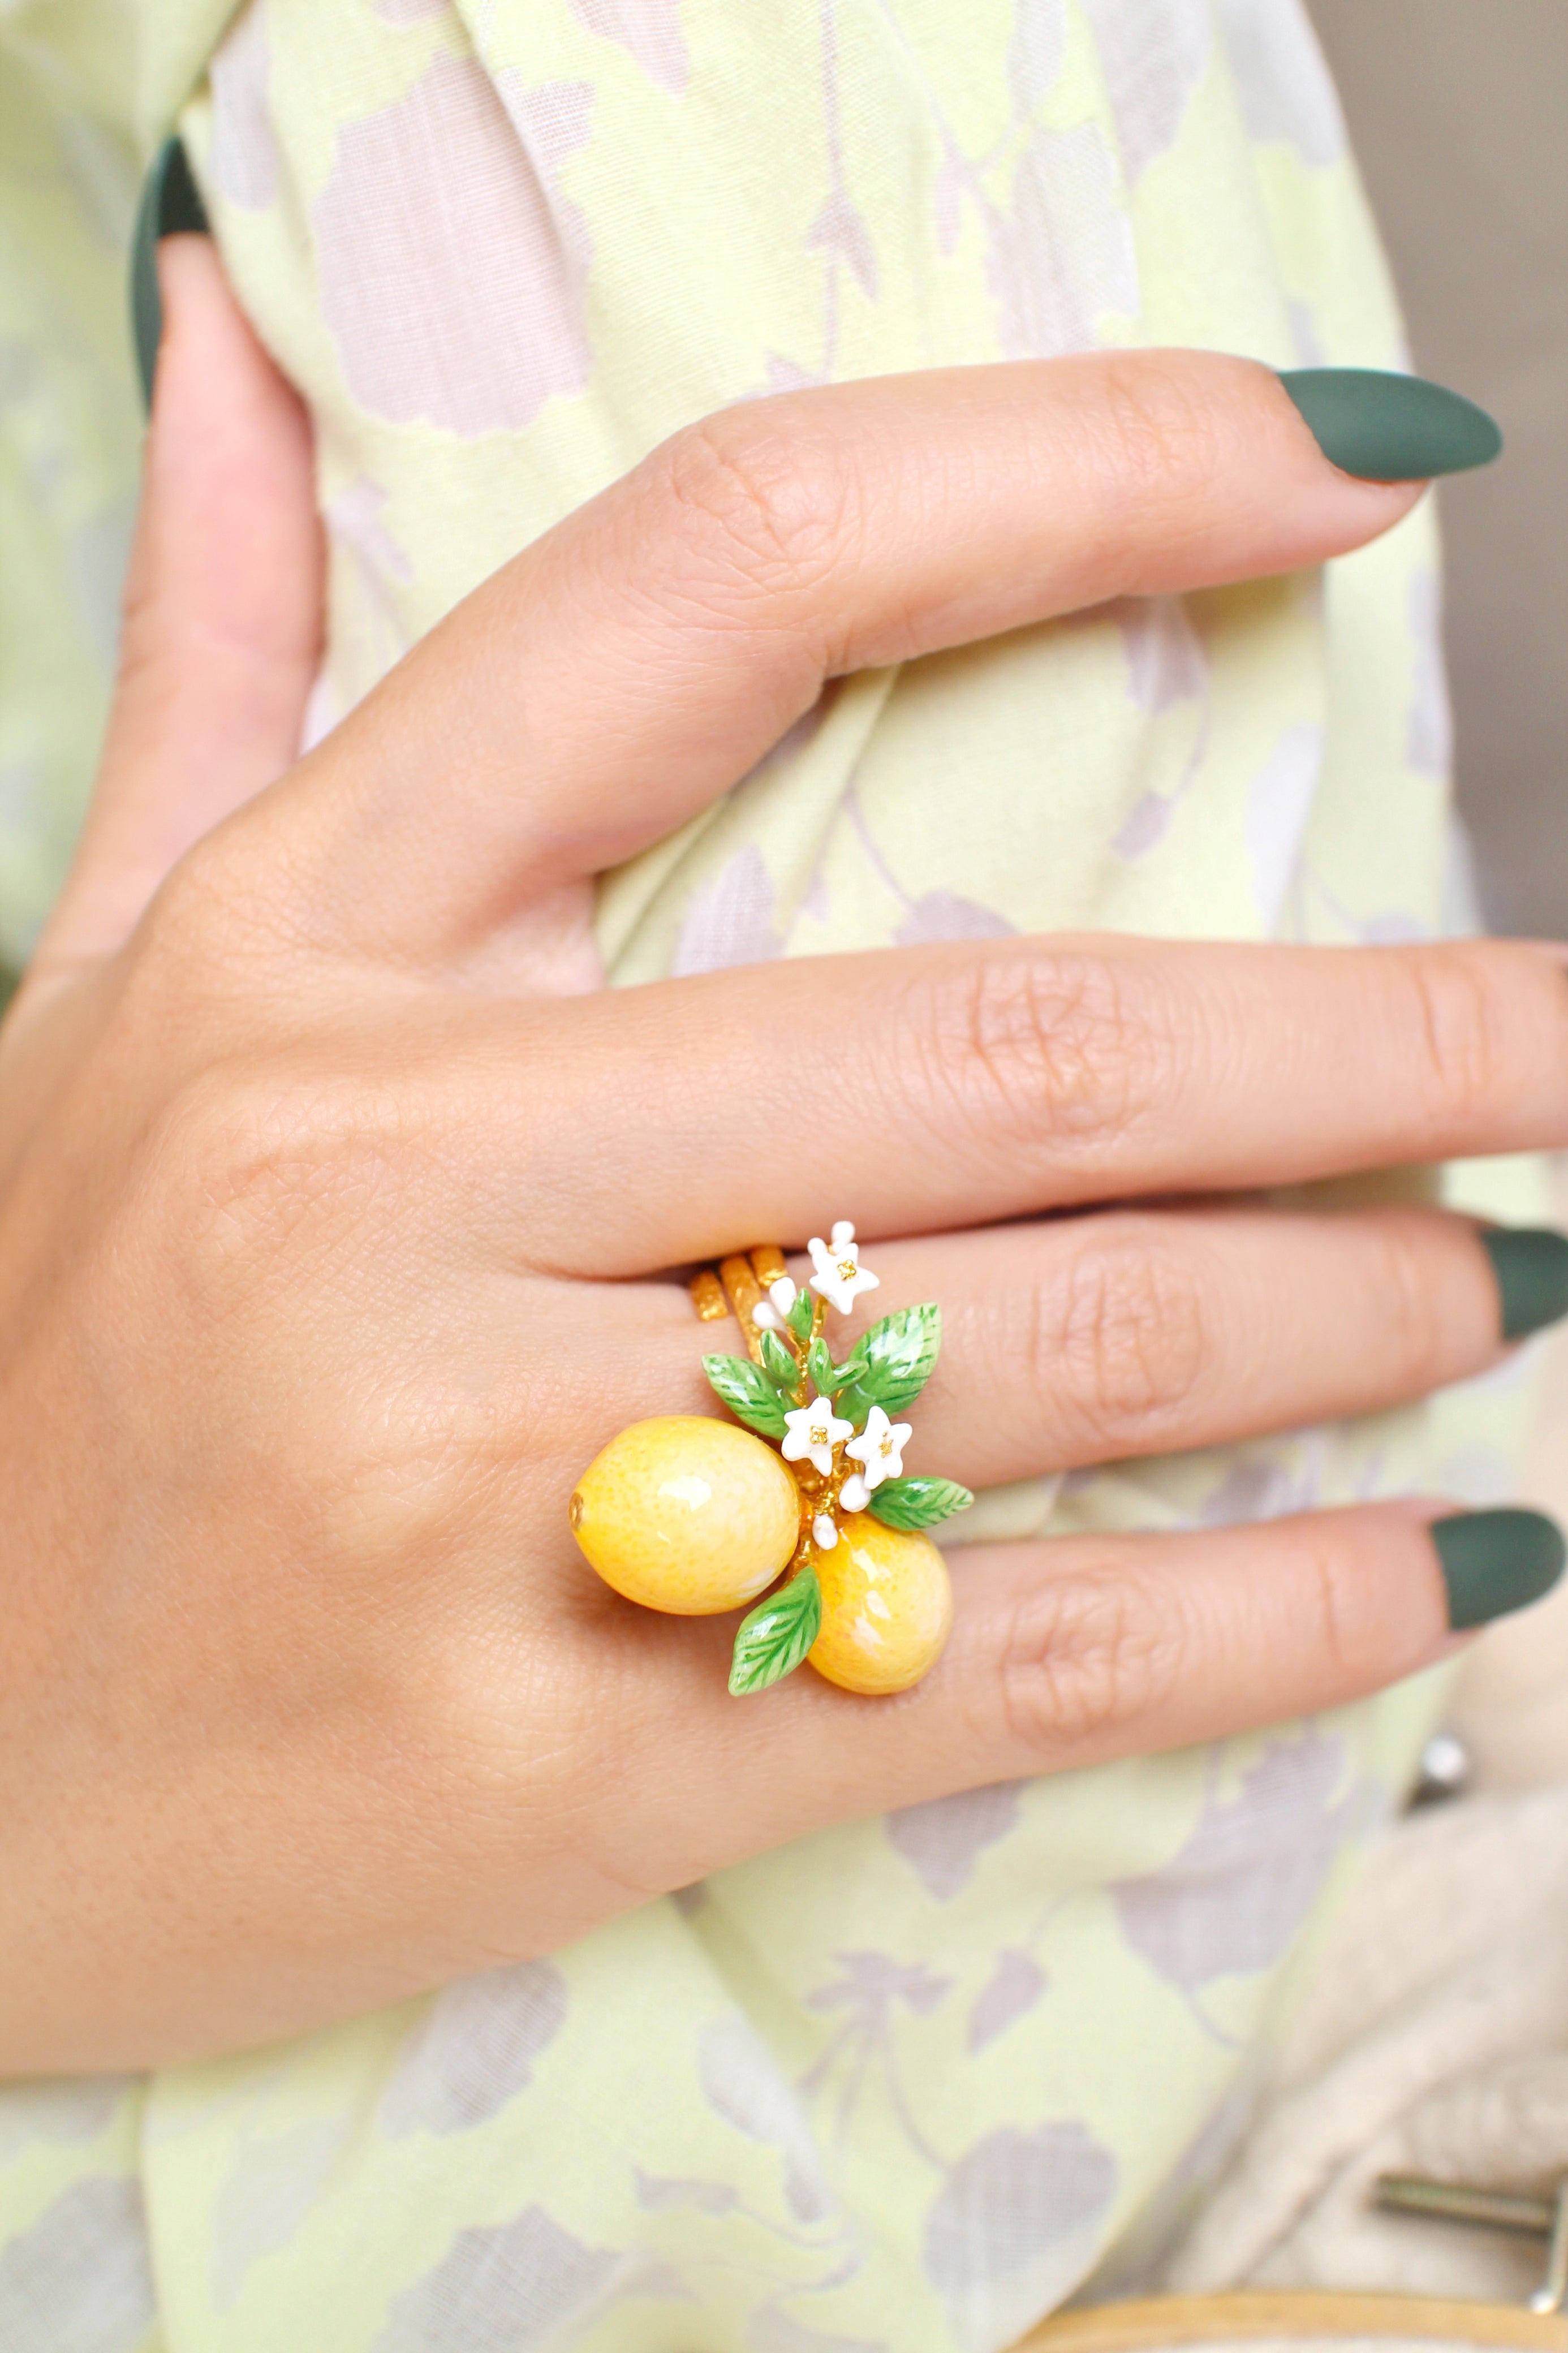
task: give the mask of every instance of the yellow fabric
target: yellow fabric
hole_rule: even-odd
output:
[[[1440,1696],[1430,1678],[1315,1724],[850,1823],[654,1905],[563,1952],[286,2047],[127,2084],[0,2099],[0,2341],[191,2353],[496,2353],[547,2345],[598,2353],[993,2352],[1094,2271],[1125,2278],[1224,2146],[1279,1984],[1360,1837],[1403,1788]],[[467,588],[687,419],[774,386],[1100,344],[1189,343],[1299,364],[1400,364],[1398,322],[1328,85],[1292,0],[262,0],[237,21],[183,123],[240,296],[314,411],[331,551],[330,649],[311,724],[326,728]],[[1075,926],[1334,942],[1425,937],[1468,922],[1449,825],[1432,516],[1426,507],[1386,541],[1326,573],[1115,609],[843,685],[722,805],[604,883],[599,932],[613,980],[900,941]],[[1422,1409],[1339,1430],[1015,1489],[983,1500],[967,1534],[1208,1525],[1415,1487],[1481,1500],[1507,1492],[1526,1372],[1518,1366]],[[218,12],[119,0],[132,132],[180,96]],[[98,18],[36,3],[10,15],[37,41],[58,26],[90,95]],[[122,2300],[108,2323],[58,2251],[87,2243]],[[1531,1210],[1528,1170],[1468,1174],[1468,1199]],[[25,2337],[14,2318],[43,2279],[75,2334]]]

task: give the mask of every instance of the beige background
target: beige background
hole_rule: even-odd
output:
[[[1307,0],[1338,81],[1365,179],[1394,259],[1419,367],[1480,400],[1500,418],[1510,447],[1496,470],[1445,485],[1442,495],[1449,565],[1448,629],[1461,796],[1474,837],[1487,911],[1498,927],[1568,935],[1568,0]],[[1485,1784],[1508,1787],[1568,1776],[1568,1579],[1543,1606],[1492,1630],[1471,1654],[1454,1712]],[[1559,1340],[1526,1497],[1568,1516],[1568,1343]],[[1568,1223],[1568,1166],[1560,1176],[1562,1222]]]
[[[1491,408],[1509,438],[1504,460],[1487,474],[1448,484],[1441,493],[1449,561],[1449,638],[1461,799],[1472,830],[1486,910],[1496,927],[1568,936],[1568,0],[1306,0],[1339,84],[1363,173],[1393,257],[1418,367]]]

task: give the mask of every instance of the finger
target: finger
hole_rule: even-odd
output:
[[[306,844],[316,906],[340,935],[407,954],[453,955],[517,912],[663,837],[731,785],[817,698],[826,679],[998,633],[1117,596],[1188,589],[1312,565],[1375,536],[1405,513],[1418,489],[1355,481],[1328,463],[1275,375],[1258,364],[1209,354],[1165,351],[930,372],[742,404],[681,435],[497,574],[404,661],[267,814],[285,823],[290,889]]]
[[[1315,1215],[1230,1208],[1118,1211],[878,1247],[879,1290],[863,1301],[864,1321],[922,1301],[938,1301],[943,1316],[941,1359],[913,1413],[906,1471],[952,1476],[976,1489],[1122,1458],[1170,1453],[1387,1409],[1484,1371],[1505,1353],[1499,1281],[1480,1232],[1469,1220],[1434,1210],[1395,1208]],[[620,1294],[637,1344],[605,1337],[621,1377],[605,1384],[605,1430],[658,1413],[714,1409],[699,1360],[710,1350],[741,1347],[737,1327],[699,1323],[682,1292],[653,1286]]]
[[[308,426],[301,406],[264,352],[237,305],[210,238],[184,234],[163,240],[158,256],[165,320],[145,463],[142,500],[127,586],[120,675],[97,791],[76,862],[38,952],[37,973],[110,952],[123,941],[163,878],[197,839],[279,776],[297,757],[304,710],[321,649],[322,556]]]
[[[1121,1211],[878,1249],[881,1288],[866,1304],[871,1314],[932,1298],[942,1304],[942,1358],[916,1409],[905,1468],[985,1486],[1109,1461],[1188,1450],[1388,1409],[1481,1372],[1504,1354],[1499,1282],[1479,1232],[1468,1219],[1418,1208],[1309,1215],[1227,1207],[1212,1210]]]
[[[1568,1145],[1568,978],[1559,949],[1484,940],[1385,949],[1331,949],[1067,937],[950,945],[775,964],[576,1000],[543,1018],[532,1006],[495,1011],[489,1051],[453,1068],[448,1042],[428,1081],[489,1144],[489,1194],[472,1193],[475,1216],[516,1252],[520,1168],[527,1166],[528,1249],[540,1262],[596,1274],[628,1274],[711,1257],[764,1237],[799,1245],[834,1215],[853,1219],[864,1240],[984,1224],[1086,1201],[1278,1187],[1358,1170]],[[399,1036],[405,1070],[415,1043],[406,1025]]]
[[[948,1648],[926,1680],[896,1700],[853,1698],[803,1670],[757,1701],[729,1701],[722,1677],[733,1621],[649,1621],[632,1606],[593,1629],[602,1651],[616,1649],[626,1704],[605,1714],[616,1743],[617,1821],[655,1885],[672,1886],[732,1859],[713,1791],[736,1790],[749,1853],[842,1818],[851,1790],[855,1815],[874,1814],[982,1786],[1175,1749],[1341,1707],[1443,1659],[1453,1647],[1445,1577],[1428,1526],[1438,1507],[1393,1503],[1204,1533],[1058,1539],[952,1552],[955,1620]],[[1552,1580],[1551,1563],[1500,1563],[1491,1591],[1465,1594],[1468,1609],[1516,1607]],[[679,1789],[670,1791],[671,1724],[679,1722]],[[1531,1520],[1534,1554],[1550,1550],[1551,1524]]]
[[[1445,1578],[1428,1528],[1435,1507],[1398,1504],[1303,1515],[1212,1533],[1060,1540],[953,1551],[956,1613],[952,1641],[931,1679],[910,1694],[894,1726],[854,1725],[857,1752],[866,1770],[882,1748],[879,1804],[910,1802],[949,1788],[1155,1753],[1316,1714],[1376,1692],[1445,1656],[1452,1646]],[[796,1704],[814,1713],[818,1694],[806,1689]]]

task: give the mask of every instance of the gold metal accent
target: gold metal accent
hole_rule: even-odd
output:
[[[1018,2343],[1013,2353],[1181,2353],[1181,2348],[1211,2348],[1224,2343],[1314,2345],[1329,2353],[1339,2340],[1381,2338],[1407,2353],[1422,2343],[1447,2342],[1458,2353],[1475,2353],[1478,2348],[1510,2348],[1510,2353],[1562,2353],[1568,2345],[1568,2328],[1560,2315],[1538,2316],[1521,2307],[1467,2300],[1325,2291],[1236,2291],[1205,2295],[1173,2295],[1058,2313]]]
[[[710,1269],[704,1269],[689,1280],[689,1289],[697,1314],[701,1321],[723,1320],[730,1314],[730,1305],[718,1274]]]
[[[717,1271],[706,1268],[691,1278],[688,1287],[699,1319],[710,1322],[733,1314],[752,1360],[761,1362],[761,1335],[753,1314],[771,1284],[788,1271],[783,1251],[776,1244],[761,1244],[745,1254],[733,1254],[721,1261]]]
[[[752,1312],[764,1295],[749,1258],[735,1254],[721,1261],[719,1272],[731,1311],[739,1324],[749,1354],[753,1361],[761,1362],[761,1335]]]

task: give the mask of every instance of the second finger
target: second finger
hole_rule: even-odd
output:
[[[869,1255],[882,1284],[835,1352],[874,1314],[929,1298],[942,1303],[942,1356],[917,1410],[908,1468],[986,1486],[1121,1457],[1171,1452],[1393,1408],[1488,1368],[1506,1347],[1496,1252],[1513,1244],[1451,1214],[1411,1208],[1310,1215],[1230,1205],[1211,1208],[1119,1210],[877,1247]],[[1568,1263],[1568,1242],[1549,1236],[1534,1246],[1547,1265],[1538,1321],[1563,1311],[1563,1266],[1551,1272],[1554,1241]],[[730,1345],[710,1325],[700,1345]]]

